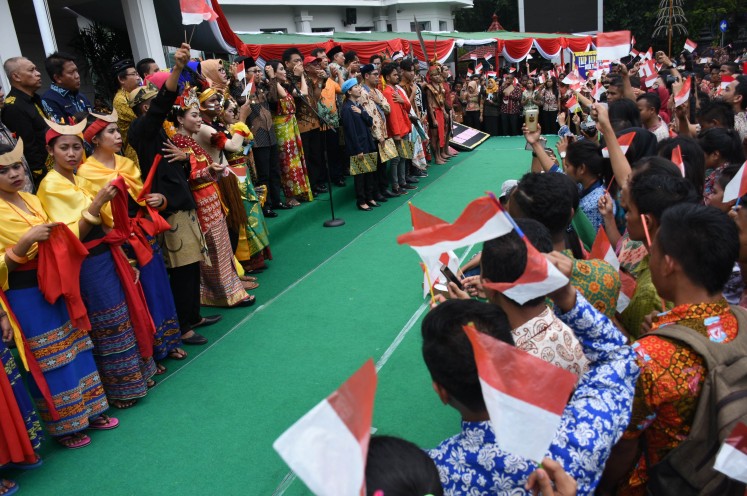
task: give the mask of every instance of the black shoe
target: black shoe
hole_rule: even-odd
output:
[[[281,202],[274,206],[275,209],[282,210],[288,210],[293,208],[292,206]]]
[[[222,319],[222,315],[213,315],[211,316],[203,317],[201,321],[195,324],[192,324],[193,329],[194,328],[210,326],[218,322]]]
[[[403,189],[414,190],[418,187],[411,184],[400,185],[400,189]]]
[[[278,217],[278,213],[273,210],[269,208],[264,208],[263,211],[263,215],[267,218],[273,218]]]
[[[345,187],[346,185],[345,179],[341,178],[340,179],[334,180],[333,183],[336,186],[341,187]]]
[[[399,196],[402,196],[407,194],[407,190],[404,188],[400,188],[396,190],[393,192]]]
[[[314,190],[322,193],[324,193],[328,192],[328,188],[326,185],[322,184],[321,185],[317,185]]]
[[[416,169],[412,175],[412,176],[417,177],[428,177],[428,173],[424,170]]]
[[[378,194],[374,196],[374,200],[379,203],[383,203],[388,201],[387,198],[380,194]]]
[[[387,198],[395,198],[399,196],[399,194],[392,191],[392,190],[387,189],[383,192],[383,196]]]
[[[202,345],[207,344],[208,340],[203,336],[194,331],[192,336],[188,338],[182,338],[181,341],[183,344],[192,345]]]
[[[414,184],[419,183],[419,179],[413,176],[406,176],[406,183],[410,184]]]
[[[357,208],[362,211],[366,211],[368,212],[373,211],[373,208],[372,208],[366,204],[360,205],[362,204],[357,204]]]
[[[366,203],[371,207],[380,207],[381,205],[375,201],[367,201]]]
[[[234,305],[234,307],[249,307],[255,304],[256,303],[256,299],[255,297],[250,295],[245,299],[238,303],[238,304]]]

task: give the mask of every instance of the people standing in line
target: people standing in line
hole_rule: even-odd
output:
[[[357,80],[352,78],[345,81],[342,88],[345,98],[341,112],[343,126],[346,139],[346,150],[351,162],[351,169],[353,169],[353,162],[365,163],[367,155],[378,152],[370,129],[373,125],[373,120],[359,102],[362,90]],[[355,189],[358,209],[364,211],[372,211],[374,207],[380,206],[374,199],[375,171],[354,174]]]
[[[361,67],[362,79],[362,93],[360,99],[361,104],[373,121],[372,134],[379,146],[384,146],[388,138],[387,125],[387,117],[391,110],[388,102],[379,88],[380,78],[380,71],[375,64],[368,64]],[[390,161],[382,161],[381,154],[378,154],[377,169],[375,176],[375,185],[374,200],[379,203],[386,202],[388,198],[395,197],[394,193],[389,190],[388,169]]]

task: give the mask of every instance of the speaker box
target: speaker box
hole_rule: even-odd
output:
[[[346,22],[348,25],[357,23],[357,9],[355,8],[346,8]]]

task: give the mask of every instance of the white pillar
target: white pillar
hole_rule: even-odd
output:
[[[521,32],[525,32],[525,15],[524,0],[518,0],[518,7],[519,27],[519,31]]]
[[[603,21],[603,11],[604,1],[602,0],[597,0],[598,17],[597,22],[598,26],[597,27],[597,31],[600,32],[604,32]]]
[[[386,8],[381,8],[377,9],[377,13],[373,17],[374,27],[374,31],[381,32],[386,32],[387,30],[388,17],[386,13]]]
[[[57,51],[57,47],[50,15],[46,0],[33,0],[33,3],[38,25],[41,35],[43,45],[46,56]]]
[[[0,65],[10,58],[22,55],[21,49],[18,41],[16,32],[10,10],[8,0],[0,0],[0,30],[3,34],[3,41],[0,45]],[[0,81],[5,92],[7,94],[10,89],[10,85],[4,71],[0,69]]]
[[[307,10],[297,10],[294,19],[295,24],[297,33],[312,33],[311,22],[313,20],[313,16],[309,15]]]
[[[158,65],[163,68],[167,66],[154,6],[153,0],[122,0],[122,5],[131,46],[135,62],[144,58],[153,58]]]

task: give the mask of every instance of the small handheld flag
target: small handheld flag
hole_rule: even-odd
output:
[[[622,150],[623,154],[626,154],[633,141],[635,137],[636,132],[630,132],[616,138],[619,145]],[[609,158],[609,151],[608,147],[604,147],[602,151],[603,157]]]
[[[289,466],[316,496],[332,496],[365,495],[365,467],[370,436],[374,399],[377,382],[377,375],[373,360],[369,359],[366,363],[335,391],[289,428],[273,443],[273,447]]]
[[[217,15],[207,3],[206,0],[180,0],[180,8],[182,15],[182,25],[196,25],[201,23],[204,21],[214,21],[218,19]]]
[[[685,165],[683,159],[680,145],[678,145],[672,150],[671,160],[679,169],[683,177],[687,176],[686,175]]]
[[[688,77],[684,82],[682,87],[680,91],[675,95],[675,106],[678,107],[685,104],[689,100],[692,82],[692,78]]]
[[[576,375],[485,334],[481,333],[471,325],[463,327],[472,345],[483,397],[499,447],[512,454],[537,462],[541,460],[550,446],[561,421],[563,411],[577,381]]]
[[[628,56],[631,48],[631,35],[630,31],[614,31],[616,32],[597,33],[597,58],[600,60],[616,60]]]
[[[747,162],[744,162],[732,180],[724,187],[723,202],[727,203],[731,201],[736,200],[747,194],[747,174],[745,174],[745,167]]]
[[[581,107],[576,98],[575,95],[571,96],[565,104],[565,106],[571,113],[575,113],[581,111]]]
[[[714,465],[714,469],[740,482],[747,483],[747,426],[740,421],[725,440],[718,453]]]
[[[618,258],[605,231],[604,226],[600,226],[590,252],[590,258],[604,260],[614,267],[616,271],[619,271],[620,263]]]
[[[684,49],[691,53],[697,48],[697,44],[688,38],[685,42],[684,47]]]

